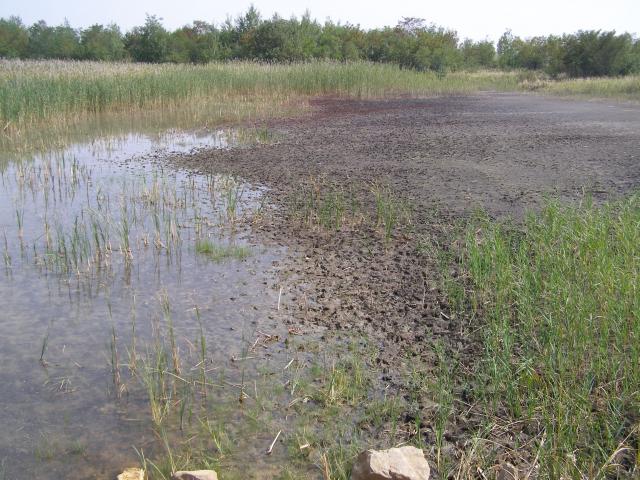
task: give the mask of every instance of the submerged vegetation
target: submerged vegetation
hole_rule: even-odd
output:
[[[207,239],[201,239],[196,242],[195,247],[196,252],[209,258],[215,261],[221,261],[230,258],[234,258],[240,260],[244,259],[250,255],[250,250],[248,247],[240,245],[221,245],[214,243]]]
[[[226,374],[211,364],[208,347],[198,339],[180,357],[184,372],[174,374],[174,351],[170,333],[166,328],[138,360],[142,367],[125,373],[125,382],[133,389],[138,381],[146,389],[154,428],[163,445],[163,454],[149,458],[141,449],[139,455],[150,479],[168,479],[175,470],[210,468],[222,470],[226,478],[253,478],[255,472],[245,464],[247,451],[259,456],[275,456],[283,460],[280,465],[264,466],[274,478],[315,478],[320,471],[325,478],[347,480],[356,455],[363,446],[361,438],[374,432],[384,441],[401,441],[406,437],[395,421],[404,403],[385,390],[385,385],[378,382],[371,366],[376,355],[362,338],[336,339],[336,345],[329,346],[315,340],[290,338],[285,350],[286,356],[276,361],[261,362],[257,374],[243,375],[238,383],[229,381]],[[259,356],[258,350],[278,342],[278,338],[259,332],[256,339],[245,345],[242,358],[236,360],[242,372]],[[345,415],[354,422],[340,422]],[[395,425],[389,432],[383,428]]]
[[[1,463],[4,476],[4,452],[11,452],[6,478],[15,478],[19,463],[27,471],[42,469],[57,473],[93,454],[96,442],[79,433],[75,406],[65,404],[66,396],[77,391],[77,404],[107,406],[119,404],[145,432],[149,425],[157,426],[161,442],[128,443],[126,461],[136,460],[132,444],[156,461],[159,445],[179,449],[177,438],[164,436],[164,428],[180,414],[181,428],[200,428],[200,416],[190,416],[196,406],[175,403],[187,395],[183,379],[192,379],[195,396],[218,381],[235,393],[236,371],[227,372],[230,356],[245,335],[254,333],[246,314],[229,314],[239,333],[230,333],[225,323],[222,339],[215,323],[222,310],[217,306],[213,320],[210,311],[210,296],[248,288],[249,272],[242,283],[237,280],[240,262],[253,253],[247,239],[245,221],[259,206],[261,191],[226,175],[196,175],[177,170],[168,171],[142,157],[125,166],[102,158],[109,146],[97,142],[59,154],[36,156],[29,161],[11,162],[0,172],[0,233],[3,262],[0,283],[5,309],[16,323],[9,337],[34,344],[33,351],[11,354],[11,345],[2,342],[3,354],[18,359],[24,380],[34,383],[34,398],[27,393],[19,397],[22,401],[55,406],[55,420],[45,411],[48,425],[32,435],[3,437]],[[51,288],[48,307],[28,318],[22,317],[22,296],[5,293],[20,290],[41,292]],[[111,416],[106,425],[98,412],[91,417],[92,430],[109,429],[117,436],[127,437],[128,427],[111,425],[121,421]],[[18,460],[10,442],[20,444],[19,450],[31,455]],[[201,273],[196,281],[182,274],[182,269]],[[30,431],[42,427],[27,419],[22,426]],[[269,141],[271,135],[261,129],[256,141]],[[249,366],[245,382],[255,379],[255,367]],[[7,372],[19,371],[15,363],[4,364]],[[227,276],[219,285],[211,285],[211,279]],[[64,429],[57,429],[56,418],[64,420]],[[222,265],[201,259],[228,260]],[[236,134],[248,142],[249,131]],[[261,305],[253,294],[251,306]],[[208,283],[204,289],[197,285],[199,281]],[[74,337],[74,331],[82,329],[84,333]],[[47,478],[51,473],[33,475]],[[179,285],[185,277],[185,290]],[[40,325],[39,315],[47,319]],[[220,391],[214,397],[221,402]],[[73,325],[74,318],[84,319]]]

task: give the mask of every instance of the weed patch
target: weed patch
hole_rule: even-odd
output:
[[[467,294],[471,316],[483,322],[485,356],[475,384],[476,392],[490,415],[513,421],[524,421],[535,433],[540,473],[547,478],[602,478],[637,471],[638,445],[638,413],[640,409],[640,293],[640,196],[634,195],[625,200],[597,207],[588,200],[578,206],[564,206],[552,201],[538,214],[529,214],[521,228],[486,220],[475,222],[466,234],[462,263],[470,288]]]

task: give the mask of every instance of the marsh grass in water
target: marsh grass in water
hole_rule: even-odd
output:
[[[10,242],[8,233],[4,231],[4,262],[8,275],[14,267],[14,261],[18,256],[22,264],[31,263],[56,273],[83,275],[110,271],[119,263],[130,269],[144,255],[155,250],[157,260],[160,254],[178,259],[183,245],[183,235],[193,229],[197,241],[215,230],[218,234],[229,229],[236,230],[238,221],[250,214],[247,207],[258,194],[231,176],[192,177],[155,170],[152,174],[140,173],[115,181],[94,165],[82,165],[73,157],[62,155],[43,158],[33,162],[17,162],[2,174],[4,193],[13,192],[15,233],[18,242]],[[225,258],[247,258],[249,248],[237,246],[216,246],[206,240],[196,244],[196,252],[207,254],[216,261]]]
[[[184,352],[181,362],[184,366],[182,375],[171,373],[169,331],[164,329],[157,342],[148,349],[141,362],[146,367],[133,374],[132,381],[137,377],[147,389],[157,434],[163,439],[164,453],[153,458],[143,457],[150,479],[168,479],[171,472],[180,469],[214,468],[229,478],[253,478],[254,472],[243,464],[248,451],[262,456],[279,431],[279,437],[273,448],[277,463],[264,465],[263,469],[270,469],[274,478],[306,478],[316,476],[339,480],[347,480],[354,460],[360,450],[367,447],[405,441],[407,435],[399,426],[401,415],[406,406],[402,396],[392,392],[388,386],[380,383],[374,365],[377,353],[364,339],[348,337],[328,346],[324,342],[290,339],[288,346],[289,357],[275,363],[263,364],[244,386],[228,382],[220,372],[209,365],[206,350],[203,354],[197,347]],[[256,358],[249,342],[249,347],[243,353],[247,359]],[[244,392],[240,402],[234,392]],[[210,400],[206,391],[215,393]],[[372,428],[377,434],[371,437]],[[265,342],[267,337],[258,335]]]
[[[63,454],[63,449],[58,440],[48,433],[42,432],[35,448],[34,453],[37,459],[41,461],[50,461],[58,456]]]
[[[235,371],[225,370],[233,363],[229,355],[242,341],[227,325],[242,328],[272,303],[262,284],[253,283],[279,254],[263,248],[246,265],[214,265],[195,251],[196,240],[211,239],[209,246],[199,245],[206,253],[244,259],[249,253],[244,220],[250,221],[253,209],[261,200],[262,190],[225,175],[195,175],[179,170],[165,171],[160,165],[136,158],[134,162],[97,160],[103,152],[100,145],[80,146],[67,154],[38,156],[31,161],[10,163],[0,174],[0,221],[4,251],[8,257],[1,282],[11,332],[2,344],[3,352],[13,360],[5,366],[9,376],[17,376],[34,388],[6,393],[3,398],[16,409],[4,411],[3,422],[10,423],[0,448],[12,460],[6,471],[9,478],[18,478],[20,471],[33,478],[68,477],[80,464],[84,476],[130,461],[129,445],[143,437],[137,429],[158,431],[158,442],[144,440],[145,454],[156,456],[158,449],[182,451],[182,432],[204,429],[199,423],[202,405],[219,403],[222,389],[228,390],[235,408],[241,394],[246,405],[252,395],[254,371],[247,371],[242,389],[232,385],[239,380]],[[111,456],[98,466],[84,460],[83,446],[70,444],[66,438],[85,441],[86,422],[103,432],[106,444],[93,437],[86,445],[87,458],[107,447]],[[213,425],[217,419],[211,416],[205,439],[228,451],[224,427]],[[22,418],[23,402],[46,423],[50,436],[43,440],[31,418]],[[206,313],[200,322],[190,312],[196,298]],[[28,299],[32,293],[42,299],[44,311]],[[34,348],[14,350],[14,346],[28,343]],[[244,291],[251,291],[251,299],[244,299]],[[179,455],[167,463],[176,466]],[[220,297],[233,304],[217,302]]]
[[[213,261],[218,262],[228,259],[244,260],[252,253],[249,247],[243,245],[225,244],[224,245],[215,243],[208,239],[201,239],[196,241],[195,249],[198,254],[205,256]]]
[[[476,394],[484,403],[488,414],[507,421],[524,422],[536,432],[534,449],[541,475],[546,478],[630,478],[638,474],[640,355],[640,196],[636,194],[627,199],[596,207],[587,199],[579,206],[564,206],[552,201],[538,214],[530,214],[520,227],[481,218],[471,225],[464,243],[462,266],[469,278],[464,299],[475,324],[483,326],[485,355],[475,383]]]
[[[81,455],[79,456],[85,455],[87,448],[87,446],[83,441],[79,440],[75,440],[70,443],[67,453],[71,455]]]

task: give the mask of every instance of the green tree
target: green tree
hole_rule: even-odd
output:
[[[126,55],[123,38],[119,28],[116,24],[111,24],[106,27],[97,24],[89,27],[81,31],[80,37],[80,41],[82,48],[82,57],[86,59],[106,61],[113,61],[122,60]]]
[[[245,14],[237,17],[235,24],[237,43],[235,49],[235,55],[239,58],[256,58],[256,53],[254,49],[256,44],[254,39],[256,31],[262,22],[261,16],[257,9],[252,4]]]
[[[545,71],[549,74],[555,77],[563,73],[565,69],[563,57],[564,55],[564,45],[562,37],[552,35],[546,38],[545,49],[546,58]]]
[[[518,66],[518,54],[519,46],[522,42],[519,38],[514,36],[510,30],[508,30],[499,38],[497,45],[498,64],[502,69],[517,68]]]
[[[432,70],[442,73],[459,68],[463,58],[458,48],[458,37],[455,31],[442,28],[432,24],[427,26],[422,19],[404,17],[395,28],[395,34],[391,39],[389,56],[391,60],[403,66],[420,70]]]
[[[615,31],[605,32],[593,30],[589,31],[580,31],[575,34],[566,36],[564,41],[565,45],[563,59],[566,72],[571,76],[587,76],[624,75],[630,73],[633,69],[633,50],[634,46],[632,37],[628,34],[616,35]]]
[[[456,31],[425,23],[423,18],[403,17],[396,26],[365,30],[356,25],[327,22],[319,24],[308,11],[301,17],[283,18],[277,15],[265,20],[252,4],[245,12],[235,18],[229,18],[218,28],[213,24],[197,21],[171,32],[166,30],[157,16],[147,15],[144,25],[134,28],[124,36],[116,25],[93,25],[81,31],[73,29],[67,22],[56,27],[49,26],[42,20],[26,29],[19,18],[0,19],[0,56],[11,58],[77,58],[108,61],[128,58],[141,62],[205,63],[213,60],[250,59],[278,62],[305,61],[315,58],[343,61],[362,60],[393,63],[406,68],[444,73],[461,68],[490,68],[543,70],[553,76],[623,75],[640,71],[640,41],[628,34],[618,34],[614,31],[580,31],[572,35],[522,38],[507,30],[500,38],[495,49],[493,42],[466,40],[460,43]]]
[[[68,59],[81,58],[81,53],[80,39],[78,32],[69,25],[67,21],[56,27],[50,27],[42,20],[32,25],[29,29],[29,56],[36,58],[49,58]]]
[[[50,55],[49,53],[50,58],[72,59],[81,57],[80,38],[77,30],[73,29],[66,20],[64,24],[57,26],[53,29],[52,41]]]
[[[475,42],[471,40],[467,39],[460,45],[460,49],[463,65],[468,68],[490,68],[496,66],[496,51],[493,43],[488,40]]]
[[[147,15],[145,23],[143,26],[136,27],[125,36],[125,47],[133,60],[141,62],[159,63],[168,61],[169,45],[169,33],[163,26],[160,18],[154,15]]]
[[[214,25],[199,21],[194,21],[192,25],[185,26],[177,30],[170,35],[169,42],[169,60],[178,63],[205,63],[220,58],[221,51],[219,39],[219,33]]]
[[[630,53],[631,65],[631,73],[640,73],[640,39],[635,39],[634,43]]]
[[[9,58],[23,58],[28,55],[29,37],[28,31],[19,17],[12,16],[7,19],[1,18],[0,21],[0,57]]]
[[[540,70],[546,68],[547,64],[548,64],[546,44],[547,39],[544,37],[535,37],[518,42],[517,59],[517,67],[533,70]]]
[[[261,22],[254,30],[250,38],[252,43],[246,47],[252,58],[271,61],[301,61],[308,60],[316,56],[316,47],[319,41],[321,28],[317,23],[312,21],[308,13],[299,20],[294,17],[288,20],[283,19],[275,15],[269,20]]]

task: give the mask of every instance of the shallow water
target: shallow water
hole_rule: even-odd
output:
[[[243,220],[264,208],[264,190],[226,176],[199,176],[166,168],[151,159],[170,152],[187,152],[195,148],[233,148],[238,141],[232,132],[204,131],[197,133],[170,132],[159,136],[129,134],[115,139],[74,145],[62,151],[7,163],[0,177],[0,427],[0,479],[111,478],[126,465],[136,465],[140,459],[133,447],[152,457],[160,445],[153,431],[145,389],[128,367],[147,358],[152,344],[174,338],[180,358],[198,358],[201,329],[205,339],[207,368],[222,372],[230,385],[243,374],[233,359],[243,357],[260,331],[276,333],[283,329],[268,313],[276,308],[279,293],[274,288],[273,266],[285,251],[253,243]],[[217,261],[197,251],[196,243],[204,241],[223,248],[242,247],[242,252]]]

